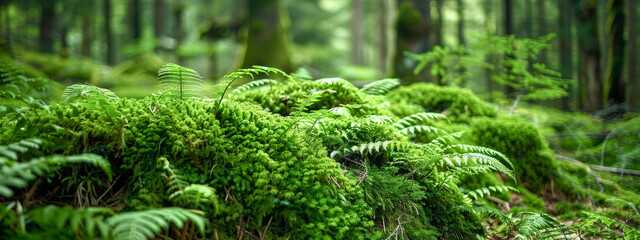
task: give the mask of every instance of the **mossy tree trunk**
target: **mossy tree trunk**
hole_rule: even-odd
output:
[[[293,66],[290,55],[291,54],[290,45],[291,38],[289,31],[289,21],[287,11],[282,0],[246,0],[248,10],[248,33],[243,61],[241,65],[242,68],[247,68],[253,65],[261,65],[279,68],[284,71],[289,72],[293,70]]]
[[[403,84],[410,84],[418,81],[418,77],[413,72],[415,65],[403,52],[408,51],[417,53],[429,51],[429,31],[431,28],[430,1],[410,0],[398,0],[398,6],[397,17],[395,25],[396,31],[396,36],[395,51],[393,59],[393,77],[401,79]]]
[[[608,15],[606,31],[608,39],[608,47],[607,66],[604,80],[604,95],[603,102],[604,106],[607,106],[611,104],[621,104],[625,103],[626,90],[623,71],[624,67],[625,49],[626,41],[624,37],[625,20],[624,5],[624,0],[609,0],[607,5],[608,7]]]

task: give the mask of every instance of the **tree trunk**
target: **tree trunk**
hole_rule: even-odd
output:
[[[637,72],[636,68],[637,62],[637,50],[636,46],[637,42],[637,13],[638,9],[637,4],[637,0],[628,0],[628,17],[629,21],[628,44],[628,60],[627,64],[628,68],[628,88],[629,90],[627,94],[628,96],[628,104],[629,108],[633,111],[637,111],[638,103],[638,95],[639,91],[637,79]]]
[[[388,22],[390,5],[388,0],[379,0],[378,13],[380,17],[378,18],[379,30],[379,49],[380,68],[383,72],[383,76],[386,76],[387,65],[388,47],[389,43],[388,39],[389,29],[389,24]]]
[[[597,16],[597,0],[574,0],[576,6],[577,16],[577,23],[576,23],[578,38],[578,44],[580,59],[580,78],[579,82],[581,87],[581,101],[585,110],[592,111],[601,110],[603,106],[602,78],[600,62],[601,52],[599,44],[599,40]]]
[[[436,0],[436,6],[437,18],[434,31],[435,35],[433,46],[444,46],[443,41],[443,25],[444,27],[443,20],[444,20],[443,13],[442,9],[443,9],[442,5],[444,4],[444,0]]]
[[[180,55],[178,51],[183,42],[184,38],[184,32],[182,24],[183,20],[184,10],[185,7],[183,3],[176,3],[176,5],[173,12],[174,14],[175,25],[174,28],[174,37],[176,40],[176,44],[175,51],[177,58],[177,60],[178,64],[182,65],[183,64],[185,59]]]
[[[132,0],[131,11],[131,19],[132,35],[134,40],[138,40],[140,39],[142,34],[141,27],[141,0]]]
[[[409,84],[418,81],[418,77],[413,72],[415,65],[404,53],[406,51],[416,52],[416,53],[428,51],[429,43],[429,33],[431,21],[429,0],[423,1],[415,0],[421,5],[416,5],[412,0],[398,0],[397,18],[395,23],[396,33],[396,38],[395,49],[393,59],[393,77],[401,79],[404,84]]]
[[[352,63],[356,65],[363,65],[363,59],[362,44],[363,40],[362,27],[362,0],[353,0],[352,4],[352,8],[353,12],[351,24],[352,24],[351,28],[352,32]]]
[[[626,90],[623,72],[624,68],[625,48],[626,42],[624,36],[625,19],[624,6],[624,0],[609,0],[608,5],[608,17],[606,31],[609,42],[608,46],[607,67],[604,80],[604,106],[608,106],[612,104],[621,104],[625,103]],[[622,115],[617,116],[622,118]]]
[[[514,34],[513,27],[513,1],[511,0],[503,0],[503,21],[504,27],[503,25],[504,31],[504,35],[510,35]]]
[[[282,0],[246,0],[249,11],[248,17],[249,21],[247,41],[245,51],[242,67],[246,68],[256,64],[275,67],[287,72],[291,71],[293,67],[290,56],[290,39],[288,14],[286,9]]]
[[[464,30],[464,5],[462,0],[457,0],[457,8],[458,20],[457,27],[458,41],[459,45],[464,45],[465,43]]]
[[[91,57],[91,53],[92,33],[92,23],[89,16],[83,16],[82,19],[82,43],[81,54],[84,56]]]
[[[573,44],[571,31],[572,31],[572,7],[570,2],[566,1],[558,1],[559,16],[558,19],[558,35],[559,45],[560,67],[561,78],[566,79],[573,79],[572,72],[573,74],[573,61],[572,54]],[[575,88],[573,80],[572,80],[568,87],[569,99],[571,99],[575,94]],[[564,101],[562,107],[567,108],[570,102]],[[539,29],[543,29],[541,25]]]
[[[105,28],[106,50],[106,61],[108,65],[112,65],[115,64],[115,59],[113,39],[113,34],[111,25],[112,17],[112,9],[111,0],[104,0],[104,8],[103,6],[105,21]]]
[[[490,31],[491,27],[489,24],[489,17],[492,16],[493,10],[493,0],[485,0],[483,6],[484,14],[486,18],[485,24],[484,28],[485,26],[486,31]],[[491,69],[487,68],[485,68],[485,79],[487,88],[488,96],[488,100],[491,101],[493,100],[493,96],[494,84],[491,77],[493,73]],[[492,64],[494,63],[493,59],[490,55],[485,57],[485,62]]]
[[[154,14],[153,18],[154,28],[154,35],[156,39],[163,37],[165,35],[165,31],[166,23],[165,25],[166,11],[166,7],[165,0],[155,0],[154,3]]]
[[[533,38],[535,34],[534,35],[533,28],[533,0],[525,0],[525,15],[524,28],[525,34],[522,34],[528,38]]]
[[[551,32],[548,27],[546,19],[546,15],[545,0],[537,0],[537,7],[538,11],[537,22],[537,31],[536,35],[539,37]],[[538,56],[539,62],[547,64],[547,50],[541,50]],[[559,17],[558,15],[558,19],[563,18],[569,18],[572,14],[569,12],[561,13]],[[567,4],[567,0],[562,0],[557,2],[560,4]],[[567,34],[571,34],[571,29],[569,26]],[[568,49],[569,53],[572,49]],[[561,12],[562,9],[559,8]],[[569,15],[562,15],[567,14]]]
[[[50,53],[54,52],[53,48],[56,37],[56,33],[54,28],[56,19],[55,10],[57,0],[48,0],[42,2],[42,6],[40,24],[39,40],[40,44],[40,48],[41,52]]]

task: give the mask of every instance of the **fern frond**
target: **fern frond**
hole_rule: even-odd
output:
[[[25,139],[5,146],[0,144],[0,164],[5,164],[8,159],[12,160],[17,161],[19,154],[25,153],[29,151],[29,149],[38,149],[43,142],[39,139],[34,138],[30,139]]]
[[[29,211],[27,215],[31,217],[35,223],[43,227],[52,226],[59,230],[67,229],[69,228],[74,232],[84,232],[89,239],[93,239],[97,236],[101,236],[104,238],[110,236],[110,226],[103,220],[107,217],[115,215],[113,211],[107,208],[98,207],[82,208],[75,209],[70,206],[59,207],[51,205],[47,205],[47,206],[35,209],[36,210]]]
[[[324,93],[328,93],[332,94],[337,92],[336,91],[328,89],[327,90],[315,91],[311,91],[307,96],[305,100],[305,101],[298,102],[292,109],[291,116],[297,117],[309,110],[308,108],[317,102],[321,100]]]
[[[498,160],[493,157],[478,153],[466,153],[460,154],[454,153],[456,154],[447,154],[443,156],[443,160],[441,163],[441,167],[446,165],[452,168],[454,168],[472,163],[476,165],[486,166],[494,170],[505,174],[511,178],[516,181],[515,174],[514,176],[513,170],[509,169],[503,164]]]
[[[424,125],[413,125],[415,126],[410,126],[405,128],[399,129],[398,132],[399,133],[406,135],[412,135],[424,132],[430,133],[432,132],[438,134],[438,135],[443,134],[448,134],[447,132],[441,129],[435,127]]]
[[[440,136],[430,142],[428,145],[439,144],[444,144],[444,145],[453,143],[454,142],[462,136],[463,132],[455,132],[457,133],[453,133],[446,135]]]
[[[479,153],[490,156],[499,158],[508,163],[511,169],[515,169],[511,161],[509,160],[507,156],[495,150],[488,148],[480,146],[471,145],[463,144],[453,144],[455,145],[450,145],[445,148],[445,151],[453,149],[457,149],[462,151],[465,153]]]
[[[171,207],[171,208],[152,209],[150,210],[130,212],[121,213],[115,216],[109,218],[105,221],[110,225],[114,239],[121,240],[146,239],[151,238],[156,234],[161,233],[161,231],[169,228],[171,223],[178,228],[182,228],[185,222],[189,221],[193,222],[201,234],[205,235],[205,227],[206,223],[205,218],[191,211],[180,208]]]
[[[53,171],[64,165],[71,163],[88,163],[100,167],[108,176],[111,180],[112,174],[110,164],[108,161],[97,155],[93,154],[81,154],[69,156],[55,155],[32,159],[26,162],[14,162],[10,164],[8,160],[0,160],[0,176],[4,176],[0,178],[0,196],[7,198],[13,196],[13,190],[10,188],[24,188],[28,186],[28,182],[34,179],[38,176],[42,176],[46,173]]]
[[[314,81],[322,84],[333,85],[343,85],[345,84],[352,85],[352,83],[344,79],[340,78],[321,78]]]
[[[290,75],[292,76],[294,80],[301,81],[311,81],[313,78],[312,74],[305,68],[304,67],[300,67],[293,73]]]
[[[436,113],[432,113],[423,112],[414,114],[411,115],[403,118],[394,123],[394,127],[398,129],[400,129],[419,124],[431,120],[445,120],[449,121],[445,115],[444,114]]]
[[[518,190],[510,186],[502,185],[493,185],[495,186],[490,186],[484,187],[469,191],[464,195],[473,197],[474,200],[478,200],[479,198],[483,198],[485,195],[489,197],[492,193],[499,192],[506,192],[510,191],[514,192],[518,192]]]
[[[384,95],[400,84],[400,80],[396,78],[386,78],[388,79],[383,79],[375,81],[371,83],[364,85],[360,90],[365,93],[371,95]]]
[[[357,152],[363,155],[366,153],[370,154],[379,153],[383,151],[387,152],[392,151],[400,152],[405,151],[408,149],[416,147],[413,143],[393,140],[385,141],[372,142],[359,145],[353,146],[349,148],[345,149],[345,153],[350,152]]]
[[[118,99],[118,97],[115,93],[108,89],[102,88],[97,87],[89,84],[73,84],[73,85],[66,87],[62,93],[62,97],[64,101],[70,102],[77,99],[88,99],[92,98],[101,97],[110,100]]]
[[[161,67],[158,71],[158,79],[166,94],[181,99],[200,99],[204,95],[202,94],[204,81],[201,75],[194,70],[171,63],[169,63]]]
[[[233,90],[232,94],[239,94],[246,91],[251,89],[254,88],[270,84],[272,84],[278,82],[270,79],[259,79],[261,80],[257,80],[251,81],[238,87]]]
[[[392,117],[377,115],[370,115],[365,117],[365,122],[368,124],[374,123],[375,124],[391,124],[393,123],[393,119]]]
[[[552,217],[546,214],[542,213],[537,213],[524,211],[518,213],[521,219],[518,225],[519,225],[515,239],[524,239],[549,238],[553,236],[564,235],[569,229],[563,224],[559,222]],[[523,217],[523,215],[527,215]]]

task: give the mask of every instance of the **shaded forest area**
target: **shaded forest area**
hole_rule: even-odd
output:
[[[119,0],[0,0],[0,239],[524,239],[640,239],[640,120],[637,0]]]

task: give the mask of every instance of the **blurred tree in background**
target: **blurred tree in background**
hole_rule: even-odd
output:
[[[0,48],[8,55],[49,74],[43,65],[38,65],[32,53],[46,54],[70,61],[83,58],[110,66],[153,58],[190,66],[212,79],[217,79],[236,68],[257,64],[273,66],[290,72],[303,66],[315,77],[337,76],[356,81],[368,81],[385,77],[401,78],[404,84],[420,81],[431,81],[444,84],[438,74],[429,74],[432,64],[425,65],[425,71],[415,75],[416,60],[408,56],[407,52],[418,54],[434,50],[436,46],[456,48],[460,45],[471,47],[481,42],[487,34],[500,36],[513,35],[517,38],[537,38],[554,32],[557,36],[529,62],[538,62],[558,71],[561,79],[569,79],[568,96],[548,103],[564,109],[576,109],[594,112],[614,106],[625,106],[633,111],[638,105],[637,63],[638,52],[637,25],[638,0],[458,0],[454,1],[434,0],[248,0],[242,1],[216,0],[1,0],[0,5]],[[489,99],[506,97],[514,100],[517,90],[497,85],[490,77],[503,67],[500,58],[510,58],[510,52],[502,56],[490,56],[472,65],[460,66],[453,71],[466,74],[465,80],[445,84],[463,84]],[[61,80],[74,71],[67,70],[50,77]],[[482,62],[494,65],[496,69],[477,67]],[[464,57],[468,52],[457,50],[458,57]],[[105,73],[93,73],[94,78],[102,78]],[[96,69],[109,72],[109,67]]]

